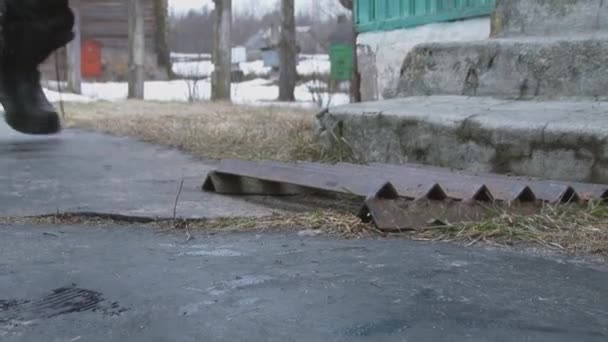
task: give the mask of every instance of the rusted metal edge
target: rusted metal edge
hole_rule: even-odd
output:
[[[347,175],[356,175],[365,179],[374,179],[391,182],[391,183],[397,190],[400,196],[411,200],[432,199],[442,200],[447,198],[445,191],[436,183],[425,179],[419,178],[417,184],[406,188],[393,182],[387,175],[370,168],[360,165],[340,163],[338,164],[332,165],[332,170],[338,174]],[[320,168],[326,168],[327,166],[322,164],[305,162],[297,164],[308,169],[316,170]]]
[[[333,183],[327,184],[311,178],[302,178],[297,173],[298,165],[274,164],[275,163],[266,164],[243,162],[232,162],[217,169],[224,171],[214,171],[209,173],[201,189],[205,191],[227,194],[275,195],[287,195],[296,194],[304,188],[311,188],[320,190],[353,194],[347,187],[356,188],[359,192],[355,194],[365,198],[363,209],[357,214],[365,222],[373,222],[378,229],[384,229],[389,226],[393,228],[393,221],[396,225],[402,218],[403,213],[397,210],[391,210],[394,206],[395,199],[400,197],[394,186],[389,182],[383,182],[372,190],[364,193],[362,187],[355,187],[351,184],[345,184],[345,188],[340,188]],[[427,190],[429,198],[445,198],[443,191],[439,186],[434,186]],[[279,174],[280,184],[277,180],[277,175],[268,170],[279,165],[285,167],[282,171],[294,171],[294,173],[283,173]],[[330,177],[334,174],[327,171],[324,176]],[[317,170],[319,175],[326,171],[321,168]],[[234,172],[228,170],[234,168]]]
[[[404,221],[405,223],[406,213],[398,207],[395,200],[400,197],[397,191],[389,181],[383,187],[376,192],[369,195],[365,200],[357,216],[365,223],[373,223],[378,230],[403,230],[408,228],[403,225]]]
[[[518,202],[537,201],[536,195],[531,194],[531,190],[525,184],[518,182],[508,182],[504,180],[494,180],[487,182],[468,175],[462,176],[432,168],[428,170],[418,167],[416,168],[404,167],[398,165],[378,164],[373,164],[369,166],[362,166],[340,162],[337,166],[341,168],[359,169],[364,168],[370,173],[383,176],[396,187],[403,197],[411,197],[407,195],[416,191],[417,183],[427,182],[432,182],[442,187],[449,198],[459,201],[463,201],[467,202],[471,201],[492,202],[496,201],[507,202]]]
[[[387,181],[379,179],[369,179],[364,176],[355,174],[349,175],[339,174],[329,166],[316,169],[308,168],[302,165],[273,162],[253,162],[233,160],[225,160],[217,167],[215,171],[210,173],[204,183],[203,190],[227,194],[249,194],[266,195],[289,194],[300,191],[304,188],[355,195],[356,196],[365,197],[382,187]],[[288,185],[289,192],[276,185]]]
[[[470,187],[465,190],[454,186],[454,184],[447,184],[451,187],[446,187],[438,180],[428,177],[424,174],[403,174],[400,169],[396,172],[388,168],[383,168],[351,164],[347,163],[339,163],[335,165],[335,169],[364,174],[369,177],[373,177],[387,180],[393,184],[399,193],[401,197],[414,200],[422,200],[426,199],[439,200],[451,199],[461,201],[479,201],[490,202],[494,200],[489,190],[483,185]]]
[[[494,202],[495,200],[494,196],[492,194],[488,188],[484,185],[482,185],[474,194],[472,197],[473,200],[479,202]]]
[[[280,196],[285,196],[298,195],[307,191],[303,188],[283,183],[238,176],[233,174],[214,171],[208,174],[202,186],[202,191],[211,192],[228,195],[257,195]]]
[[[398,172],[410,175],[424,175],[435,180],[447,189],[457,181],[470,184],[484,184],[497,200],[510,202],[515,200],[524,201],[539,200],[551,203],[564,203],[594,200],[599,200],[604,192],[608,191],[608,185],[580,183],[571,183],[559,181],[551,181],[520,177],[515,177],[486,173],[476,173],[464,171],[457,171],[435,167],[430,167],[410,164],[400,165],[370,164],[375,168],[392,170],[393,173]],[[530,196],[527,187],[531,190],[534,196]],[[392,179],[390,180],[398,186],[398,181]]]
[[[363,206],[359,212],[358,216],[363,222],[368,223],[373,222],[376,228],[383,231],[398,231],[409,230],[412,228],[403,224],[407,221],[407,213],[397,205],[395,200],[381,198],[372,196],[366,199]]]
[[[399,198],[399,194],[390,182],[386,182],[378,189],[367,196],[361,209],[357,215],[363,222],[372,223],[379,229],[384,230],[395,230],[403,220],[403,211],[394,205],[395,199]],[[233,175],[215,172],[211,172],[208,176],[203,186],[203,190],[211,192],[227,194],[270,195],[274,196],[283,195],[293,195],[303,193],[300,191],[285,191],[280,188],[272,187],[264,187],[257,190],[252,190],[242,186],[241,179]],[[235,182],[240,185],[229,185]],[[218,192],[217,189],[222,189],[222,191]]]
[[[364,222],[373,222],[378,229],[389,231],[409,230],[408,223],[413,223],[408,211],[400,207],[399,197],[416,202],[423,200],[433,200],[442,201],[449,199],[465,202],[473,201],[534,202],[538,199],[549,202],[560,203],[577,202],[588,197],[608,200],[608,190],[591,184],[578,184],[579,188],[584,190],[582,197],[573,186],[547,181],[529,181],[532,187],[518,179],[511,179],[496,175],[483,175],[480,180],[470,175],[453,174],[439,169],[410,168],[393,165],[367,166],[348,164],[327,165],[315,163],[306,163],[254,162],[235,160],[223,160],[215,171],[208,174],[202,187],[204,191],[226,194],[279,196],[307,193],[311,190],[316,190],[354,195],[363,198],[364,202],[358,214]],[[482,179],[489,184],[481,183]]]
[[[490,217],[496,213],[495,209],[491,206],[478,205],[474,203],[469,203],[462,201],[445,201],[421,200],[417,201],[389,200],[377,197],[371,197],[366,200],[364,205],[360,212],[360,218],[366,222],[373,222],[378,230],[388,233],[392,233],[417,230],[424,230],[430,227],[447,226],[460,223],[478,221],[483,220]],[[517,210],[521,209],[518,205]]]
[[[395,172],[400,172],[405,175],[415,174],[434,179],[447,188],[453,187],[455,190],[451,197],[458,199],[465,199],[466,196],[470,196],[470,188],[485,186],[488,191],[496,201],[511,202],[517,201],[522,202],[531,202],[537,199],[526,184],[516,181],[511,182],[503,179],[485,179],[481,177],[475,177],[468,175],[462,175],[434,167],[428,170],[421,167],[402,167],[398,165],[382,166],[391,169]],[[382,168],[381,164],[373,167]]]
[[[459,201],[488,202],[502,201],[507,202],[532,202],[538,199],[527,185],[518,182],[508,183],[502,179],[491,183],[492,189],[487,185],[470,176],[461,177],[457,175],[440,172],[438,168],[433,168],[428,172],[422,168],[403,168],[399,165],[377,164],[366,166],[347,163],[339,163],[334,166],[340,170],[347,170],[351,172],[360,172],[372,177],[382,178],[391,181],[402,197],[410,199],[433,199],[442,200],[448,198]],[[426,192],[425,188],[440,188],[445,196],[441,195],[437,196],[437,192]]]
[[[457,170],[425,165],[408,163],[400,165],[390,165],[389,167],[393,167],[410,170],[412,169],[430,174],[437,173],[450,174],[456,177],[471,177],[476,178],[481,181],[485,179],[496,180],[505,180],[527,185],[533,190],[538,200],[554,203],[565,203],[572,202],[578,198],[578,201],[604,201],[608,200],[608,184],[586,183],[570,181],[545,180],[531,177],[517,176],[509,176],[484,172],[477,172],[462,170]],[[375,167],[387,167],[386,164],[371,163],[370,166]],[[542,188],[554,188],[550,191],[543,191]],[[572,190],[577,194],[573,197]]]

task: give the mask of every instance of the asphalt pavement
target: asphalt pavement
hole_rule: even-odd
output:
[[[262,216],[271,214],[273,209],[255,203],[202,192],[201,187],[205,177],[213,166],[213,161],[201,161],[172,149],[145,143],[132,139],[74,130],[67,130],[56,136],[28,136],[14,132],[0,120],[0,210],[0,216],[32,216],[59,212],[80,213],[101,213],[134,216],[167,218],[173,216],[174,202],[183,179],[184,185],[180,195],[177,215],[186,218],[220,217],[229,216]]]
[[[302,238],[294,234],[266,233],[235,233],[199,236],[185,245],[183,235],[156,232],[144,227],[46,227],[14,226],[0,228],[0,337],[4,341],[385,341],[607,341],[608,334],[608,271],[602,267],[577,263],[566,259],[529,256],[521,253],[399,240],[339,240],[324,237]]]
[[[186,243],[183,234],[159,231],[145,225],[113,226],[0,225],[0,341],[10,341],[419,341],[608,341],[608,266],[563,256],[391,239],[344,240],[331,237],[303,237],[295,233],[211,233],[195,232],[195,239]],[[274,212],[274,208],[236,198],[207,194],[200,191],[201,180],[214,163],[194,159],[177,151],[129,139],[71,130],[54,137],[30,137],[14,134],[0,124],[0,216],[20,216],[67,212],[91,212],[156,217],[171,217],[178,185],[186,180],[178,214],[183,217],[260,216]]]

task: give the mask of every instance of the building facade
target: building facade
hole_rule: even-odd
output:
[[[358,33],[357,44],[358,65],[361,76],[361,93],[363,101],[378,100],[393,97],[396,92],[403,63],[408,53],[418,44],[432,42],[455,42],[487,39],[490,35],[490,16],[494,8],[495,0],[355,0],[354,13]]]
[[[127,78],[129,54],[129,35],[128,31],[129,9],[129,2],[124,0],[70,0],[73,10],[79,12],[80,21],[82,78],[86,81],[123,81]],[[167,41],[167,19],[168,13],[167,0],[143,0],[145,14],[146,54],[146,79],[167,79],[170,71],[170,59]],[[60,79],[65,79],[66,69],[66,53],[64,49],[57,52],[58,56],[53,56],[43,64],[42,69],[44,76],[48,79],[56,79],[58,66]]]

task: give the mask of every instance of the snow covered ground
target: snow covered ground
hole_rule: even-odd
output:
[[[279,91],[278,86],[268,79],[270,68],[265,68],[262,60],[241,63],[241,68],[245,74],[255,78],[249,81],[232,84],[232,98],[234,103],[252,105],[276,105]],[[185,102],[193,98],[197,100],[209,100],[211,96],[210,78],[205,78],[196,82],[182,79],[167,81],[149,81],[145,83],[145,99],[155,101],[176,101]],[[45,93],[52,103],[61,101],[70,102],[115,101],[127,99],[128,87],[126,82],[84,82],[82,86],[82,95],[68,93],[45,89]],[[296,103],[291,105],[310,107],[322,107],[345,104],[349,102],[349,95],[345,92],[331,94],[317,89],[327,89],[327,84],[319,80],[313,80],[296,87],[295,91]],[[213,71],[213,65],[206,56],[186,54],[172,54],[173,59],[182,61],[174,63],[174,71],[180,75],[209,77]],[[299,75],[327,74],[330,70],[330,64],[328,55],[301,55],[298,70]],[[54,89],[58,86],[53,82],[49,82],[49,87]]]
[[[174,54],[173,72],[182,77],[210,77],[214,69],[213,63],[209,60],[201,60],[198,55]],[[315,74],[329,74],[330,70],[330,61],[328,55],[300,55],[300,60],[297,69],[299,75],[308,76]],[[264,66],[263,60],[257,60],[248,62],[240,63],[240,68],[246,76],[256,76],[260,77],[268,75],[272,69]]]
[[[208,100],[211,96],[211,90],[210,81],[206,79],[196,83],[184,80],[164,81],[150,81],[145,83],[145,99],[157,101],[179,101],[184,102],[189,100],[191,94],[195,94],[192,89],[196,89],[197,100]],[[66,102],[87,102],[103,100],[108,101],[115,101],[127,99],[128,89],[127,82],[107,82],[105,83],[82,83],[82,95],[73,94],[45,89],[46,94],[53,103],[62,100]],[[232,85],[232,98],[234,103],[250,105],[276,105],[279,91],[278,87],[268,80],[260,78]],[[349,102],[349,96],[345,93],[328,94],[311,91],[310,88],[327,86],[321,82],[312,81],[296,87],[295,94],[297,103],[295,105],[307,107],[322,107],[345,104]]]
[[[198,60],[205,59],[210,60],[212,56],[208,53],[195,54],[187,53],[179,53],[171,52],[169,57],[173,60],[191,60],[200,59]]]

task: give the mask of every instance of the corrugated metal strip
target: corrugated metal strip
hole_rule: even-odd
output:
[[[494,174],[465,172],[417,165],[397,165],[375,164],[366,166],[342,163],[334,165],[314,163],[285,163],[265,161],[253,162],[234,160],[224,160],[214,171],[209,174],[203,186],[203,190],[226,194],[265,195],[289,195],[301,193],[311,190],[319,190],[354,195],[365,199],[360,215],[363,220],[372,220],[379,229],[392,230],[410,229],[414,223],[411,216],[398,206],[396,199],[401,198],[417,202],[425,200],[446,202],[448,200],[464,203],[479,202],[534,202],[538,200],[546,202],[559,203],[608,199],[608,185],[541,180],[518,177],[511,177]],[[464,210],[477,216],[482,215],[471,207]],[[449,216],[456,216],[449,209],[445,213]],[[458,215],[462,215],[462,208],[457,208]]]

